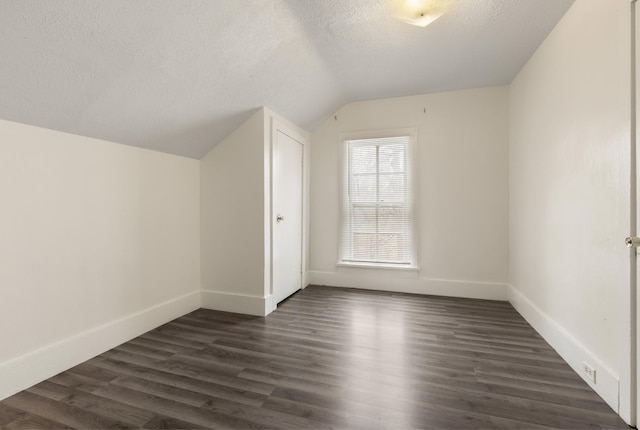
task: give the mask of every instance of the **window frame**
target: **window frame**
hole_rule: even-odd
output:
[[[418,221],[417,158],[417,128],[396,128],[392,129],[370,130],[341,133],[338,140],[339,164],[339,210],[338,219],[339,223],[338,234],[338,261],[336,265],[340,267],[356,267],[367,268],[418,271]],[[345,194],[349,192],[349,185],[348,168],[349,159],[348,152],[348,141],[372,139],[380,139],[401,136],[407,136],[409,141],[407,145],[407,167],[408,171],[406,177],[411,204],[410,210],[412,222],[410,226],[410,247],[411,259],[410,263],[396,263],[345,261],[343,254],[343,242],[346,224],[344,218],[346,208],[344,206],[346,201]]]

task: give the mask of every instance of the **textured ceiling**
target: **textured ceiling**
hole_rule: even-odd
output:
[[[313,127],[345,103],[361,100],[503,84],[510,82],[571,4],[573,0],[458,0],[450,11],[426,28],[414,27],[391,18],[385,0],[0,0],[0,118],[196,158],[203,156],[260,106],[267,106],[305,128]]]

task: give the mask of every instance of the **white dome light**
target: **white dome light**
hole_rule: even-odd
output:
[[[393,16],[402,21],[415,26],[425,27],[443,15],[455,0],[391,0],[392,4]]]

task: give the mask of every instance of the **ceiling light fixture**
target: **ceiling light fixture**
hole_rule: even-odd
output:
[[[402,21],[415,26],[425,27],[437,19],[444,14],[455,0],[391,0],[392,4],[392,10],[393,16]]]

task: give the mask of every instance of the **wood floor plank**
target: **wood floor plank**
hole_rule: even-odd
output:
[[[0,403],[0,428],[4,428],[8,424],[22,417],[27,414],[27,412],[13,408],[4,403]]]
[[[141,427],[144,429],[202,429],[205,427],[195,424],[180,420],[175,418],[157,415]]]
[[[205,408],[228,417],[241,420],[249,420],[253,422],[260,423],[256,428],[289,428],[293,429],[308,428],[313,428],[320,429],[330,427],[326,424],[321,422],[315,421],[309,417],[298,417],[291,414],[255,407],[243,405],[222,399],[213,398],[204,405]]]
[[[0,428],[149,428],[338,428],[361,429],[434,428],[482,429],[593,428],[628,429],[624,423],[557,354],[507,302],[490,301],[311,286],[279,304],[277,310],[266,318],[200,309],[168,323],[0,402]]]
[[[86,374],[77,374],[77,368],[73,368],[68,371],[64,372],[53,377],[48,380],[49,381],[68,388],[76,392],[91,392],[101,387],[108,385],[108,383],[100,379],[100,375],[88,376]]]
[[[74,391],[65,386],[59,385],[47,380],[33,386],[26,391],[57,401],[62,400],[72,395],[73,395]]]
[[[20,418],[13,421],[3,426],[0,428],[9,430],[14,429],[18,430],[21,429],[40,429],[44,430],[61,429],[69,429],[73,428],[32,414],[26,414]]]
[[[217,363],[210,362],[208,363],[201,360],[192,360],[191,357],[183,356],[175,356],[163,362],[142,365],[111,359],[105,357],[100,360],[94,360],[93,365],[101,368],[105,368],[125,374],[131,374],[131,372],[135,372],[136,366],[152,371],[168,372],[178,377],[191,378],[213,383],[218,385],[236,390],[246,391],[258,394],[267,395],[271,393],[275,387],[272,385],[247,380],[235,376],[244,368],[238,367],[221,366]]]
[[[117,367],[125,376],[121,376],[111,383],[115,385],[122,386],[153,394],[165,390],[169,395],[174,388],[185,390],[174,395],[191,397],[189,404],[200,405],[210,397],[215,397],[233,400],[243,404],[258,406],[266,399],[268,394],[274,389],[270,386],[267,393],[262,393],[230,387],[205,380],[199,375],[193,378],[188,376],[176,374],[156,368],[152,369],[145,367],[127,363],[123,363]]]
[[[210,428],[257,428],[272,427],[274,424],[269,416],[251,416],[252,407],[220,399],[211,398],[201,407],[195,407],[179,401],[163,397],[121,387],[110,385],[109,387],[98,390],[96,394],[103,397],[113,399],[123,399],[137,407],[147,409],[156,413],[177,418],[177,419]],[[291,427],[300,428],[300,426],[307,427],[311,424],[308,420],[295,420]],[[288,427],[289,421],[280,415],[277,425]],[[232,406],[220,407],[221,404],[231,404]]]
[[[57,402],[27,391],[23,391],[4,400],[9,406],[22,410],[62,425],[74,428],[127,429],[136,427],[123,422],[108,418],[92,412],[87,409],[78,408],[68,405],[63,402]]]
[[[548,395],[564,395],[576,399],[587,399],[602,405],[602,399],[587,385],[576,384],[575,386],[564,386],[553,383],[527,380],[510,375],[505,377],[492,375],[478,374],[478,382],[485,384],[488,387],[494,386],[503,387],[506,389],[513,388],[520,388],[535,393],[540,393]]]
[[[195,341],[176,336],[161,332],[157,329],[156,329],[142,335],[135,339],[142,340],[151,340],[176,347],[191,349],[199,349],[203,348],[208,345],[208,342]]]
[[[83,376],[92,380],[96,381],[105,382],[109,382],[115,379],[121,375],[115,372],[111,372],[107,370],[98,368],[92,365],[93,360],[100,360],[100,357],[86,361],[70,369],[75,375]]]
[[[63,403],[73,407],[78,408],[107,416],[118,421],[126,423],[134,428],[140,427],[153,418],[153,414],[148,411],[123,402],[104,398],[91,393],[77,392],[69,397],[64,399]]]
[[[122,376],[114,381],[112,385],[126,388],[144,393],[155,395],[170,400],[174,400],[189,405],[198,407],[205,403],[210,397],[201,393],[167,384],[129,376]]]
[[[203,345],[196,347],[189,347],[182,345],[177,345],[174,343],[166,341],[166,336],[161,342],[160,337],[152,338],[143,336],[133,339],[128,343],[139,347],[141,346],[157,352],[166,352],[172,354],[177,353],[188,354],[192,352],[197,351],[205,347],[207,345]]]
[[[151,358],[151,359],[162,360],[172,356],[174,353],[172,352],[160,350],[159,349],[141,345],[134,342],[128,342],[122,345],[121,345],[113,349],[116,351],[122,351],[142,355]]]

